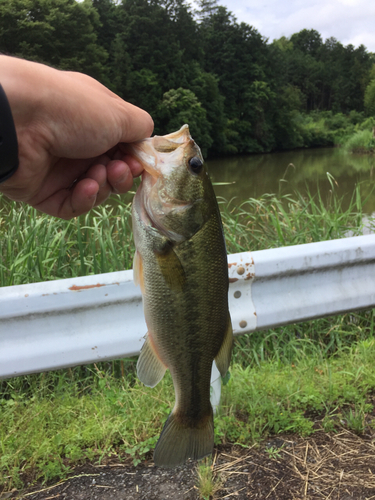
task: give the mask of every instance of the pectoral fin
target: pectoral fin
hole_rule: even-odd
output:
[[[157,255],[157,260],[162,274],[166,282],[171,289],[181,291],[186,281],[186,276],[185,271],[178,257],[173,250],[171,250],[164,254]]]
[[[149,387],[155,387],[162,379],[164,375],[166,370],[166,366],[162,362],[158,356],[153,346],[149,335],[147,335],[146,340],[142,348],[137,364],[137,375],[140,380],[144,384]]]
[[[230,315],[228,314],[227,326],[227,330],[224,337],[223,342],[219,351],[215,359],[216,365],[222,377],[225,376],[229,368],[231,357],[233,345],[233,333]]]
[[[143,264],[142,259],[138,251],[136,250],[134,255],[133,262],[133,279],[134,283],[136,286],[140,285],[141,290],[142,294],[144,293],[144,289],[143,268]]]

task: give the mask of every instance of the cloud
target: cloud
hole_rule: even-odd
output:
[[[350,43],[357,47],[362,44],[366,46],[369,51],[375,52],[375,36],[374,32],[375,4],[374,0],[320,0],[293,0],[288,2],[280,0],[266,0],[262,2],[258,0],[219,0],[219,4],[224,5],[234,14],[239,22],[243,21],[257,29],[260,33],[271,41],[282,36],[289,36],[304,29],[316,29],[324,39],[332,36],[345,45]]]

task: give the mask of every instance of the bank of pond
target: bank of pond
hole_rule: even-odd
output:
[[[331,111],[313,111],[307,114],[295,110],[291,114],[287,132],[284,139],[278,137],[276,142],[278,145],[270,144],[267,149],[266,145],[260,150],[254,150],[254,152],[269,152],[276,149],[281,150],[287,150],[299,148],[332,147],[341,147],[349,152],[356,153],[375,153],[375,120],[374,116],[367,116],[362,112],[352,111],[348,114],[338,113],[334,113]]]
[[[325,145],[327,141],[334,146],[339,146],[352,153],[366,154],[375,152],[375,120],[373,116],[368,117],[364,117],[363,113],[352,112],[347,115],[341,113],[333,114],[330,112],[324,112],[320,113],[312,113],[308,121],[306,122],[307,130],[311,129],[317,146],[321,145]],[[309,143],[310,147],[314,144]]]

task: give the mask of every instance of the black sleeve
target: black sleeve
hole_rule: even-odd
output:
[[[0,183],[8,179],[14,174],[18,167],[18,144],[16,132],[12,115],[9,103],[5,93],[1,85],[0,86]]]

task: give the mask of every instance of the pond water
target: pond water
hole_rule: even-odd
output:
[[[308,189],[313,196],[319,190],[324,201],[328,199],[331,192],[331,185],[327,176],[327,171],[336,180],[335,189],[338,195],[343,198],[343,209],[347,209],[355,187],[357,183],[361,183],[362,200],[373,192],[364,206],[364,212],[370,214],[375,213],[375,155],[358,155],[350,154],[338,148],[320,148],[314,149],[296,150],[276,153],[240,156],[211,160],[207,161],[208,168],[217,196],[223,197],[228,201],[235,197],[235,203],[239,204],[249,198],[258,198],[266,193],[279,195],[292,194],[297,190],[301,193],[306,193]],[[139,181],[137,180],[131,194],[121,195],[121,200],[126,203],[131,202]],[[116,206],[118,202],[118,196],[113,196],[107,203]]]
[[[348,206],[356,184],[360,182],[361,186],[362,199],[369,195],[375,184],[375,155],[356,155],[348,153],[338,148],[319,148],[258,155],[251,155],[210,160],[207,163],[211,178],[214,183],[231,183],[224,185],[214,185],[216,194],[229,200],[235,196],[237,204],[249,198],[258,198],[265,193],[286,194],[292,194],[297,190],[302,193],[309,191],[313,195],[319,190],[324,200],[328,198],[332,188],[327,176],[327,172],[336,179],[335,189],[338,195],[343,198],[343,209]],[[365,204],[364,211],[368,213],[375,213],[375,189],[373,194]]]

